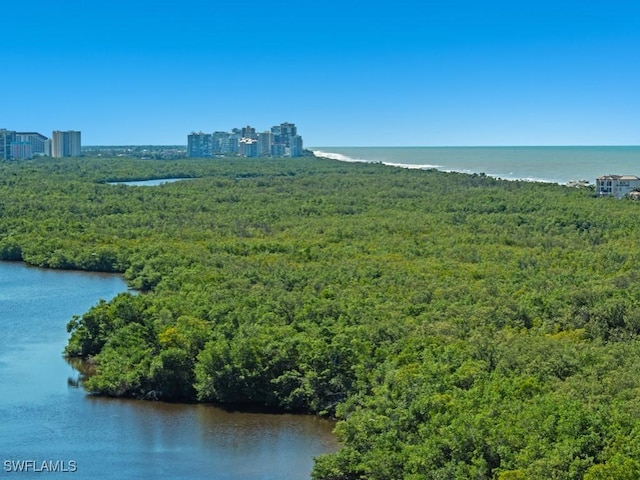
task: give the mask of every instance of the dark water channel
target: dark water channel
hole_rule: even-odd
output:
[[[68,337],[64,326],[72,316],[82,314],[101,298],[109,299],[127,288],[119,276],[36,269],[21,264],[0,262],[0,462],[0,478],[14,478],[181,479],[308,479],[315,455],[336,450],[337,445],[332,433],[333,423],[313,416],[228,412],[209,405],[181,405],[94,397],[73,386],[79,375],[60,355]]]

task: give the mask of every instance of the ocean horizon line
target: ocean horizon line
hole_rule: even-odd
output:
[[[561,144],[563,145],[533,145],[516,144],[512,145],[329,145],[305,147],[305,149],[313,151],[317,149],[336,148],[417,148],[442,149],[446,148],[461,149],[472,148],[470,149],[495,148],[584,148],[588,149],[593,148],[640,148],[640,144],[636,145],[632,144],[605,144],[583,145]]]
[[[461,149],[468,148],[567,148],[640,148],[640,144],[595,144],[591,145],[579,144],[550,144],[542,145],[512,144],[508,145],[503,145],[317,145],[305,147],[306,150],[310,150],[326,148],[432,148],[436,149],[445,148],[457,148]],[[129,148],[133,147],[138,148],[144,147],[161,148],[187,148],[187,144],[167,144],[145,143],[133,143],[129,144],[100,144],[82,145],[82,149],[109,148]]]

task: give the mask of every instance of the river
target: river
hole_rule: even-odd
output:
[[[189,405],[104,398],[88,395],[75,385],[79,375],[60,355],[68,337],[64,326],[73,316],[82,314],[100,299],[110,299],[127,288],[124,281],[116,275],[47,270],[29,267],[19,263],[0,263],[0,421],[0,478],[59,478],[142,479],[146,478],[246,480],[280,480],[308,478],[315,456],[339,448],[332,433],[333,422],[313,416],[266,414],[226,411],[210,405]]]

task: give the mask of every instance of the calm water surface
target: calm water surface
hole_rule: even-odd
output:
[[[140,186],[157,186],[168,183],[173,183],[178,181],[191,180],[191,178],[165,178],[161,179],[141,180],[130,181],[114,182],[110,182],[111,185],[117,185]]]
[[[72,316],[82,314],[101,298],[109,299],[127,288],[120,276],[36,269],[17,263],[0,263],[0,419],[0,478],[103,478],[107,479],[148,478],[196,479],[203,478],[236,480],[245,479],[307,479],[315,456],[338,448],[332,433],[333,422],[311,416],[254,414],[224,411],[208,405],[180,405],[93,397],[72,386],[79,374],[60,357],[67,338],[65,325]],[[7,472],[6,461],[56,462],[69,468],[71,460],[78,466],[75,473],[25,473]]]

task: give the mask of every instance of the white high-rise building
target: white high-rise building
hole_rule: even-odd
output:
[[[52,135],[52,141],[51,152],[52,156],[57,158],[62,157],[76,157],[81,155],[81,131],[54,131]]]

